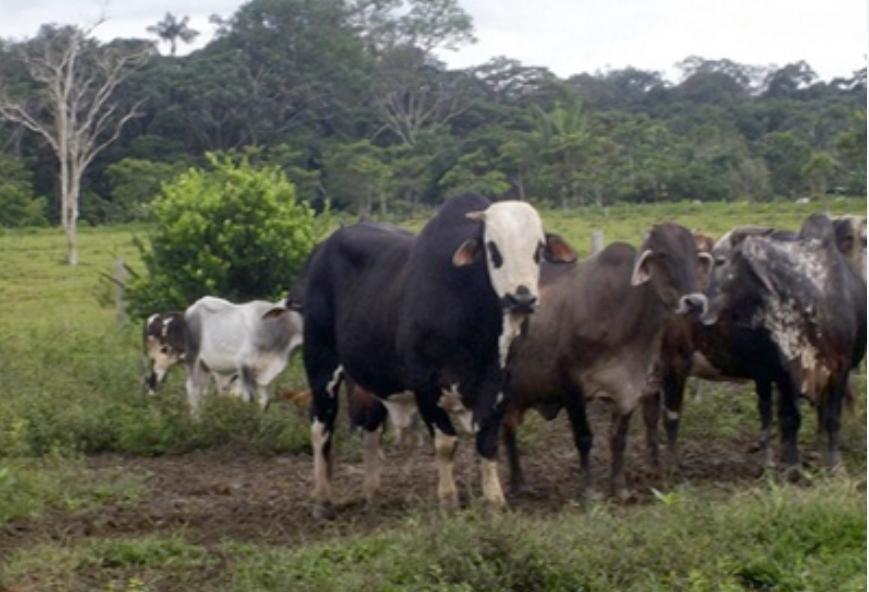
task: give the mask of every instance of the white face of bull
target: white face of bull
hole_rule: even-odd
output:
[[[466,216],[483,224],[483,249],[475,242],[466,241],[455,255],[454,264],[461,265],[469,263],[477,251],[482,250],[485,254],[487,268],[492,287],[504,307],[517,312],[531,313],[539,296],[538,284],[540,260],[547,241],[539,216],[534,208],[527,203],[514,201],[496,202],[483,211],[470,213]],[[461,258],[462,249],[471,250]]]

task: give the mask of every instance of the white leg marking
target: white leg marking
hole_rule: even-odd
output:
[[[486,501],[496,507],[500,508],[506,506],[506,501],[502,490],[498,473],[498,466],[497,461],[481,458],[481,473],[483,496]]]
[[[365,476],[363,488],[368,503],[372,503],[378,489],[380,488],[383,465],[380,447],[381,429],[371,431],[364,431],[364,454]]]
[[[329,440],[331,435],[326,429],[325,424],[315,419],[311,427],[311,442],[314,455],[314,488],[313,497],[317,503],[322,505],[331,502],[329,459],[325,455],[325,447]]]
[[[458,441],[457,437],[445,434],[435,427],[434,442],[438,471],[438,498],[442,507],[451,508],[458,508],[458,496],[454,476],[454,458]]]
[[[676,411],[671,410],[665,408],[666,415],[668,420],[673,421],[675,421],[679,419],[679,413]]]

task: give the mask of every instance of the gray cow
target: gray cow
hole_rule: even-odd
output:
[[[269,402],[268,387],[286,366],[291,352],[302,343],[303,318],[297,311],[265,301],[254,301],[238,305],[219,298],[206,296],[198,300],[184,312],[183,317],[178,312],[151,316],[145,330],[145,349],[151,365],[148,386],[152,392],[163,379],[171,366],[184,360],[187,371],[186,392],[193,417],[198,416],[202,397],[212,377],[220,390],[235,389],[247,400],[257,399],[260,407],[265,408]]]

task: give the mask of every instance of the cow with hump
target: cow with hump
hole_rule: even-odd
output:
[[[198,300],[182,313],[168,313],[151,315],[145,325],[145,351],[151,367],[147,382],[151,395],[164,379],[169,368],[183,361],[187,371],[186,390],[191,414],[196,418],[199,414],[202,397],[212,378],[222,392],[232,388],[248,401],[256,399],[262,409],[269,403],[268,387],[287,365],[291,352],[302,343],[302,317],[297,311],[265,301],[257,300],[237,305],[221,298],[207,296]]]
[[[749,379],[755,381],[762,424],[762,448],[765,464],[771,465],[770,430],[772,415],[772,384],[779,390],[778,412],[782,446],[782,460],[791,475],[799,475],[798,431],[801,421],[798,403],[801,396],[816,405],[819,429],[825,433],[824,458],[829,467],[840,470],[839,439],[840,418],[843,404],[850,395],[849,372],[864,358],[866,346],[866,284],[839,245],[833,222],[824,215],[813,215],[807,219],[798,235],[794,236],[760,228],[740,228],[727,233],[713,248],[715,264],[707,289],[710,307],[702,319],[704,326],[698,347],[710,364],[724,375]]]
[[[492,203],[478,194],[462,194],[447,201],[416,237],[396,227],[364,222],[338,229],[316,249],[309,263],[304,284],[304,363],[313,396],[311,436],[313,450],[315,515],[326,516],[331,513],[330,472],[339,385],[345,374],[381,400],[411,390],[422,418],[433,435],[438,469],[438,495],[441,505],[452,508],[459,503],[452,467],[458,434],[449,412],[465,411],[481,460],[483,498],[497,507],[505,503],[497,473],[497,438],[505,401],[506,365],[512,343],[537,306],[540,260],[572,261],[576,255],[559,237],[545,234],[538,214],[528,203],[509,201]]]
[[[612,402],[610,445],[612,453],[611,494],[622,499],[628,495],[623,463],[629,419],[640,402],[653,401],[660,384],[662,336],[667,323],[676,316],[701,314],[706,311],[706,298],[700,291],[698,275],[712,263],[707,254],[698,253],[694,238],[688,230],[674,223],[655,225],[639,250],[625,243],[611,244],[599,253],[573,266],[558,268],[544,264],[541,271],[541,301],[539,310],[530,321],[527,334],[517,345],[511,368],[511,388],[504,435],[511,468],[511,490],[517,493],[525,488],[514,435],[526,411],[534,407],[551,420],[562,407],[566,407],[580,458],[582,495],[587,494],[590,482],[590,455],[592,436],[586,414],[586,399],[605,398]]]

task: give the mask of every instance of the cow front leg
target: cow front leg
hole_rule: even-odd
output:
[[[758,400],[758,410],[761,421],[760,451],[762,471],[765,471],[773,468],[775,464],[772,449],[772,383],[767,380],[756,381],[755,387]]]
[[[198,360],[194,360],[194,362],[188,366],[188,372],[185,385],[188,403],[189,411],[193,420],[197,422],[201,419],[201,412],[202,398],[208,386],[209,380],[209,374],[207,369]]]
[[[664,425],[667,441],[667,455],[668,471],[678,471],[680,464],[678,444],[678,436],[686,379],[686,374],[674,371],[666,374],[663,381],[663,403]]]
[[[516,497],[527,493],[527,485],[522,471],[518,448],[517,435],[518,429],[522,422],[523,413],[517,409],[510,409],[505,416],[502,427],[503,433],[502,437],[504,443],[508,461],[510,476],[510,480],[509,493],[511,497]]]
[[[628,430],[632,412],[622,413],[618,410],[614,410],[612,414],[610,439],[611,459],[610,491],[612,496],[622,501],[626,501],[631,497],[627,487],[624,467],[624,454],[626,446]]]
[[[798,436],[801,420],[798,404],[797,394],[789,379],[785,378],[778,382],[779,389],[778,406],[779,426],[781,433],[782,461],[785,466],[788,479],[797,479],[800,475],[798,441]]]
[[[476,447],[480,458],[482,491],[484,500],[492,506],[499,509],[506,507],[506,502],[501,485],[498,473],[497,448],[498,435],[501,417],[499,413],[496,417],[492,417],[483,423],[476,435]]]
[[[822,446],[823,457],[827,468],[834,472],[844,472],[839,446],[839,438],[841,423],[841,411],[844,402],[850,395],[849,373],[845,370],[836,380],[830,393],[819,402],[818,409],[820,426],[826,435],[825,446]]]
[[[571,383],[564,387],[565,397],[564,401],[570,423],[575,445],[579,454],[580,466],[579,494],[582,501],[586,502],[590,496],[592,481],[590,455],[593,444],[593,435],[587,416],[585,396],[581,389]]]
[[[379,427],[373,430],[365,430],[363,438],[364,442],[364,466],[365,476],[363,485],[363,489],[367,503],[372,504],[381,485],[382,478],[383,464],[382,453],[380,444],[382,431]]]

